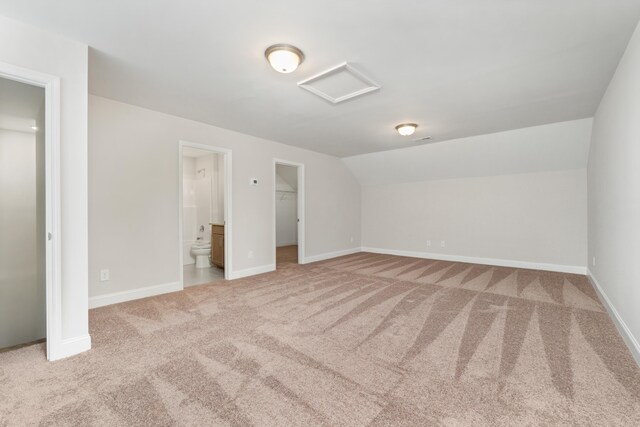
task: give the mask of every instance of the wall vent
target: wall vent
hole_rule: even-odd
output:
[[[381,86],[365,75],[346,62],[345,62],[302,81],[298,82],[298,86],[334,104],[337,104],[373,91],[379,90]]]

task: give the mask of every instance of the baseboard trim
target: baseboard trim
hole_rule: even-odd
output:
[[[277,248],[282,247],[296,245],[299,243],[296,241],[292,241],[294,242],[286,243],[277,243],[276,246]]]
[[[364,252],[420,258],[477,264],[490,265],[504,267],[519,268],[548,271],[586,275],[587,271],[587,267],[540,263],[512,260],[474,257],[432,253],[378,248],[366,247],[360,248]]]
[[[640,344],[631,331],[614,306],[601,285],[589,269],[587,267],[587,276],[596,290],[601,301],[614,321],[615,325],[630,351],[636,362],[640,367]]]
[[[251,276],[265,273],[275,271],[276,267],[275,264],[268,264],[262,266],[254,267],[246,269],[235,271],[230,272],[229,277],[230,280],[233,280]]]
[[[356,253],[361,252],[361,248],[358,247],[337,251],[316,255],[305,257],[304,261],[300,264],[306,264],[326,260],[342,256],[349,255]]]
[[[61,341],[59,346],[57,346],[55,353],[50,355],[50,361],[58,360],[73,356],[80,353],[90,350],[91,346],[91,338],[89,334],[85,334],[77,337],[68,338]]]
[[[89,308],[91,309],[128,301],[154,296],[184,290],[178,281],[164,284],[151,286],[113,293],[110,294],[100,295],[89,298]]]

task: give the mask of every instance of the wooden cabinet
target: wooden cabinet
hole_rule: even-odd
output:
[[[211,263],[219,267],[224,268],[224,224],[215,224],[211,224]]]

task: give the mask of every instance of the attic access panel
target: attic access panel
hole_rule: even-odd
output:
[[[313,76],[305,80],[298,82],[298,86],[334,104],[335,104],[381,89],[378,84],[346,62]]]

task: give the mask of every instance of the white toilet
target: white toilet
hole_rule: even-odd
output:
[[[211,252],[211,246],[210,242],[206,242],[200,241],[192,245],[191,250],[192,254],[196,260],[195,268],[210,268],[210,263],[209,259]]]

